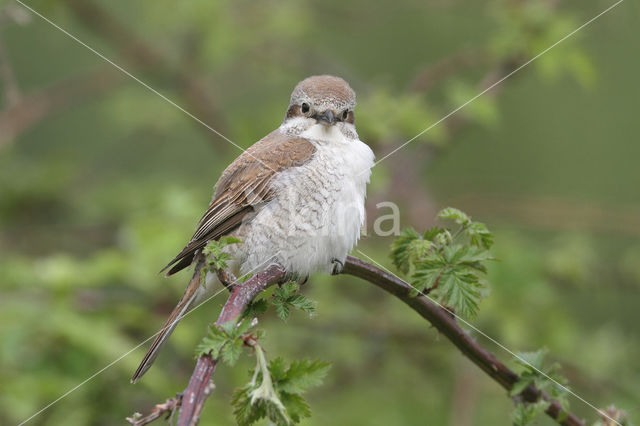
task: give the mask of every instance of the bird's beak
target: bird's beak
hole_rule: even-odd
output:
[[[327,126],[332,125],[336,122],[335,116],[332,110],[327,110],[322,113],[315,116],[316,120],[322,124]]]

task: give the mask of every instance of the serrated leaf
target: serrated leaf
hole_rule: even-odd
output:
[[[259,316],[263,314],[267,311],[268,307],[266,300],[262,299],[257,299],[259,300],[254,300],[249,303],[242,314],[242,318],[249,319]]]
[[[532,404],[528,403],[521,403],[517,404],[512,414],[513,422],[513,426],[526,426],[530,424],[537,416],[545,411],[548,407],[550,403],[544,400],[541,400],[537,402]]]
[[[423,251],[426,247],[419,242],[423,241],[430,245],[430,241],[425,241],[419,233],[412,228],[405,228],[401,233],[394,241],[391,246],[391,251],[390,255],[393,263],[396,268],[406,274],[409,273],[412,263],[419,258],[418,252]]]
[[[437,294],[440,300],[445,306],[452,307],[456,313],[464,317],[472,318],[476,315],[481,295],[480,289],[481,285],[477,278],[472,274],[456,271],[449,271],[442,274],[439,281],[439,285],[437,289]]]
[[[220,349],[230,340],[228,336],[221,330],[214,326],[210,326],[208,333],[202,340],[196,349],[196,356],[200,356],[211,353],[212,358],[218,358],[220,353]]]
[[[248,319],[243,319],[235,326],[229,334],[231,338],[239,338],[243,336],[252,326],[252,322]]]
[[[540,350],[531,352],[520,352],[515,359],[521,370],[519,383],[522,382],[532,383],[539,389],[544,392],[548,393],[550,397],[558,401],[563,409],[563,415],[569,411],[568,391],[566,386],[569,381],[558,373],[560,366],[556,363],[546,368],[544,366],[544,361],[547,351],[545,348]],[[512,388],[512,393],[515,392]]]
[[[298,294],[291,297],[287,302],[298,309],[311,314],[315,312],[315,303],[305,296],[300,294]]]
[[[436,237],[441,234],[446,232],[446,230],[438,227],[432,227],[423,233],[423,239],[433,242],[434,242]]]
[[[232,320],[219,325],[218,327],[228,336],[232,336],[234,335],[234,331],[236,327],[236,321]]]
[[[217,241],[210,241],[203,250],[203,253],[207,259],[207,269],[220,270],[227,268],[227,262],[232,258],[230,254],[222,250],[228,245],[242,243],[242,241],[236,238],[228,236],[224,236]]]
[[[285,302],[277,299],[272,301],[275,307],[278,317],[284,321],[288,319],[290,312],[289,305]]]
[[[280,380],[284,378],[286,371],[286,366],[285,361],[280,357],[278,357],[273,360],[269,362],[268,368],[274,382],[278,382]]]
[[[449,263],[456,264],[464,264],[475,267],[475,265],[481,262],[494,259],[490,252],[483,248],[472,246],[453,245],[446,248],[444,252],[445,257]]]
[[[283,300],[287,300],[289,298],[294,294],[295,294],[299,287],[296,283],[292,282],[288,282],[277,288],[274,292],[274,296]]]
[[[539,370],[543,370],[543,365],[544,359],[548,351],[546,348],[544,348],[537,351],[527,352],[517,352],[515,358],[516,362],[526,369],[528,370],[532,370],[532,367]]]
[[[442,273],[446,272],[447,264],[440,260],[426,260],[418,264],[415,271],[410,280],[410,282],[417,292],[422,292],[423,290],[433,288],[438,281]]]
[[[438,219],[447,219],[455,221],[458,224],[463,226],[469,224],[471,220],[468,215],[461,211],[455,208],[447,207],[439,212],[437,216]]]
[[[242,339],[235,339],[228,342],[221,348],[220,353],[220,357],[228,366],[233,366],[239,358],[242,353],[243,343]]]
[[[494,236],[483,223],[477,222],[471,222],[465,229],[465,233],[469,236],[471,244],[486,249],[490,249],[494,242]]]
[[[311,416],[311,412],[310,408],[308,404],[303,397],[297,394],[292,394],[284,392],[280,392],[280,398],[287,411],[287,413],[293,422],[297,423],[301,421],[302,418],[307,418]]]
[[[330,363],[318,361],[302,360],[293,362],[291,364],[285,373],[283,378],[277,382],[278,389],[284,392],[295,394],[299,394],[304,392],[309,388],[315,386],[319,386],[326,375],[331,365]]]
[[[271,303],[275,306],[277,315],[283,320],[286,320],[290,314],[290,307],[302,310],[310,314],[315,312],[315,303],[303,295],[295,293],[299,290],[299,285],[290,281],[275,290],[271,299]]]
[[[263,418],[266,417],[266,410],[263,404],[255,403],[257,404],[251,404],[250,392],[254,389],[254,386],[246,385],[246,386],[235,391],[232,398],[232,405],[234,408],[234,414],[236,418],[236,422],[241,426],[250,425]]]

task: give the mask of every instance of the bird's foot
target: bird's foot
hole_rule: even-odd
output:
[[[300,286],[304,285],[308,282],[309,276],[309,274],[307,274],[303,277],[300,277],[298,280],[298,282]]]
[[[331,262],[333,266],[332,267],[331,275],[337,275],[341,273],[344,267],[344,263],[340,260],[336,258],[332,258]]]

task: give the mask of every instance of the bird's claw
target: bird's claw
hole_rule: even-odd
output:
[[[344,263],[340,260],[336,258],[334,258],[330,261],[333,265],[331,273],[331,275],[337,275],[341,273],[344,267]]]

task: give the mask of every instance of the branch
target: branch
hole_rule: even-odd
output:
[[[488,375],[506,389],[510,390],[519,378],[517,374],[496,359],[494,355],[485,349],[460,327],[450,313],[423,296],[411,297],[409,284],[399,278],[353,256],[348,256],[345,263],[342,273],[355,276],[366,280],[390,293],[400,299],[432,324],[436,329],[450,340],[459,350]],[[553,419],[557,420],[562,411],[560,404],[549,397],[546,393],[542,392],[531,384],[520,395],[525,402],[536,402],[541,398],[552,403],[545,412]],[[568,426],[584,426],[584,422],[570,412],[567,418],[559,423]]]
[[[520,377],[499,361],[461,328],[449,312],[423,296],[411,297],[409,284],[399,278],[353,256],[347,256],[342,273],[361,278],[383,289],[400,299],[427,320],[477,366],[505,389],[510,390]],[[183,395],[169,400],[163,404],[158,404],[150,414],[140,419],[126,419],[136,426],[142,426],[155,420],[167,412],[172,412],[182,404],[177,426],[192,426],[197,424],[205,401],[212,389],[211,377],[215,369],[217,361],[209,356],[201,356],[198,360],[189,383]],[[216,322],[219,325],[237,319],[242,313],[248,304],[252,300],[262,291],[274,284],[283,282],[286,278],[286,272],[277,265],[272,265],[244,283],[235,285]],[[552,419],[557,420],[563,411],[559,403],[531,384],[517,397],[531,403],[543,399],[551,403],[546,412]],[[567,426],[584,426],[584,422],[570,412],[560,424]],[[229,282],[235,283],[235,278],[228,276]]]
[[[126,418],[133,426],[143,426],[161,417],[163,413],[180,408],[177,426],[192,426],[197,424],[205,402],[213,388],[211,377],[218,361],[207,354],[199,357],[187,387],[182,395],[168,401],[164,404],[158,404],[150,414],[140,419]],[[238,319],[249,303],[262,291],[274,284],[284,282],[286,278],[286,273],[278,264],[272,264],[243,283],[237,284],[236,278],[226,272],[222,275],[228,283],[235,284],[215,324],[219,325]]]
[[[148,416],[140,417],[139,413],[134,414],[132,417],[127,417],[126,419],[131,425],[136,426],[142,426],[152,422],[160,418],[166,413],[169,417],[180,407],[182,400],[182,395],[179,395],[174,398],[170,398],[165,401],[165,403],[155,405],[156,406]]]
[[[279,265],[273,264],[255,275],[247,281],[234,287],[215,324],[219,325],[238,319],[249,303],[261,292],[273,284],[280,283],[285,279],[286,273]],[[183,402],[177,425],[182,426],[191,426],[197,424],[205,401],[212,389],[210,382],[217,360],[213,359],[208,354],[199,358],[189,383],[183,395]]]

